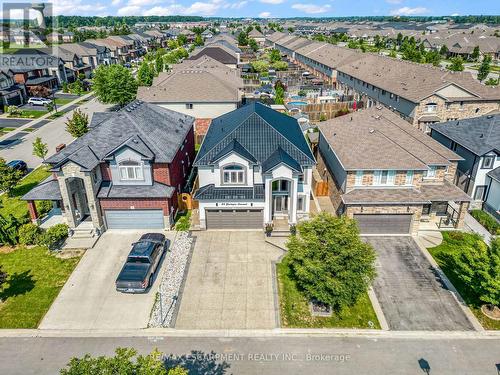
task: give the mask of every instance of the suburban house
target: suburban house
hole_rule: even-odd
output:
[[[155,105],[135,101],[117,112],[95,113],[90,124],[90,131],[47,159],[45,163],[50,165],[53,175],[32,190],[22,198],[28,202],[31,218],[36,221],[38,217],[34,201],[41,200],[50,200],[55,202],[55,207],[60,209],[64,220],[72,230],[82,225],[98,234],[107,229],[170,228],[178,207],[178,195],[183,189],[194,159],[194,149],[193,118]]]
[[[186,60],[197,60],[203,56],[207,56],[214,59],[231,68],[237,68],[239,63],[239,56],[232,50],[222,45],[211,44],[213,45],[206,46],[198,50],[193,51],[193,54]]]
[[[471,208],[477,208],[481,209],[486,199],[488,190],[489,180],[488,174],[500,166],[500,115],[497,114],[436,124],[431,126],[431,136],[442,144],[462,157],[464,159],[458,162],[457,173],[455,180],[456,185],[472,197]]]
[[[487,173],[487,180],[486,178],[488,189],[487,187],[486,196],[484,200],[483,210],[488,212],[495,217],[497,221],[500,221],[500,167],[498,167],[493,170]]]
[[[258,30],[254,28],[248,33],[248,38],[250,38],[254,39],[257,43],[261,45],[265,43],[266,39],[264,35]]]
[[[223,64],[207,56],[203,56],[196,60],[186,60],[179,64],[173,66],[171,72],[163,72],[154,78],[152,86],[138,88],[137,98],[146,102],[154,103],[166,108],[192,116],[197,120],[195,131],[197,135],[204,135],[212,119],[238,108],[241,102],[241,90],[243,83],[238,70],[229,68]]]
[[[109,48],[105,46],[95,45],[91,43],[87,42],[81,42],[79,43],[74,43],[64,44],[61,48],[68,51],[72,52],[76,54],[81,58],[83,63],[90,66],[92,70],[95,69],[100,65],[108,65],[116,62],[111,59],[111,52]]]
[[[275,111],[261,103],[254,102],[214,119],[197,155],[194,165],[198,168],[199,187],[194,196],[199,203],[199,215],[200,227],[204,229],[253,228],[260,229],[267,224],[286,229],[309,216],[312,170],[316,163],[308,144],[296,120],[289,116]]]
[[[112,59],[117,62],[122,63],[130,61],[131,58],[128,51],[129,48],[133,43],[124,42],[120,40],[116,40],[108,38],[102,39],[89,39],[85,42],[95,45],[106,47],[109,49]]]
[[[341,91],[346,95],[353,96],[356,101],[362,101],[365,107],[383,105],[396,112],[420,130],[428,132],[430,124],[439,122],[480,116],[500,109],[500,87],[489,87],[480,83],[468,72],[452,72],[448,70],[388,57],[372,53],[363,53],[359,51],[282,33],[275,33],[268,36],[268,44],[278,49],[292,61]]]
[[[416,234],[423,221],[433,226],[461,228],[469,205],[470,197],[453,184],[457,164],[462,158],[425,134],[412,127],[395,113],[379,106],[356,112],[323,122],[319,124],[318,165],[317,170],[322,181],[327,183],[329,196],[336,214],[344,214],[357,220],[362,234]]]
[[[63,42],[63,38],[61,33],[57,32],[50,32],[46,37],[47,41],[50,43],[54,44],[58,44]]]
[[[4,106],[15,105],[20,105],[25,103],[27,96],[26,90],[24,85],[16,83],[14,79],[14,73],[10,70],[0,70],[0,110],[3,112]]]
[[[90,78],[92,73],[92,67],[84,62],[81,56],[72,51],[65,48],[65,46],[57,45],[59,46],[52,47],[56,49],[56,54],[64,63],[66,74],[67,82],[73,82],[77,79],[80,74],[84,74],[85,78]],[[43,49],[48,52],[52,50],[52,48]]]

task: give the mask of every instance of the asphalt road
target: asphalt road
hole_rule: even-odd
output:
[[[36,137],[41,137],[43,142],[47,143],[49,151],[48,156],[55,154],[55,147],[62,143],[68,144],[74,139],[65,129],[65,123],[68,117],[70,117],[73,109],[78,105],[72,105],[67,109],[67,113],[59,118],[49,122],[43,120],[34,126],[37,130],[29,133],[25,132],[19,132],[16,134],[14,130],[12,135],[0,143],[0,156],[8,161],[18,159],[24,160],[27,164],[29,168],[34,168],[41,164],[41,159],[32,154],[32,144]],[[89,119],[91,119],[91,113],[105,111],[109,106],[100,103],[95,98],[79,107],[86,113],[89,114]]]
[[[86,352],[95,355],[111,355],[117,347],[134,347],[141,353],[147,353],[156,348],[166,355],[170,364],[179,364],[191,370],[190,374],[216,375],[229,374],[358,374],[424,374],[423,368],[430,368],[429,374],[450,375],[465,374],[498,375],[500,371],[500,337],[495,339],[445,339],[337,337],[280,337],[244,338],[162,337],[108,338],[0,338],[0,373],[12,375],[19,374],[55,374],[74,356],[83,356]]]

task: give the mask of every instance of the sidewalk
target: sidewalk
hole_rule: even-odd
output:
[[[48,113],[23,125],[1,136],[0,137],[0,142],[14,137],[14,136],[23,131],[30,128],[37,128],[37,124],[42,122],[46,123],[51,120],[47,118],[54,113]],[[58,112],[66,113],[79,105],[76,104],[85,99],[92,97],[93,92],[91,92],[78,98],[64,105],[58,107]]]
[[[471,231],[476,233],[482,236],[487,245],[489,246],[491,242],[492,236],[484,227],[480,224],[468,213],[466,213],[464,220],[465,226],[469,228]]]

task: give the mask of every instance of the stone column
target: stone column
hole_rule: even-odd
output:
[[[460,202],[460,204],[458,214],[457,226],[456,229],[460,229],[460,230],[464,228],[464,224],[465,214],[467,213],[469,206],[469,202]]]
[[[264,178],[265,192],[264,196],[265,196],[264,216],[264,220],[266,224],[272,222],[272,190],[271,181],[269,178],[265,177]]]
[[[290,203],[290,211],[291,213],[289,219],[290,224],[296,224],[297,222],[297,210],[298,188],[298,179],[296,176],[291,182]]]
[[[94,228],[103,229],[103,222],[99,203],[97,202],[96,195],[96,191],[94,190],[94,186],[90,172],[86,172],[84,176],[82,177],[89,207],[90,214]]]
[[[74,215],[74,211],[73,202],[70,196],[70,192],[68,191],[68,187],[66,182],[66,178],[62,177],[58,177],[58,181],[61,193],[63,209],[62,210],[63,216],[65,217],[69,227],[74,229],[76,226],[76,221]]]

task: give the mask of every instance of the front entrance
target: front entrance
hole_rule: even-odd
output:
[[[290,209],[290,181],[282,179],[283,180],[276,180],[272,182],[272,215],[273,219],[278,218],[288,218]]]
[[[273,213],[275,214],[284,215],[288,215],[289,198],[288,196],[284,196],[278,195],[280,196],[273,196]]]
[[[66,180],[67,187],[70,200],[70,211],[73,216],[74,221],[76,225],[85,220],[90,214],[89,204],[85,188],[84,181],[80,178],[75,177],[71,177]]]

